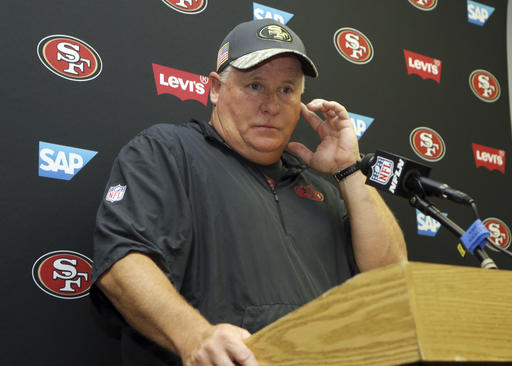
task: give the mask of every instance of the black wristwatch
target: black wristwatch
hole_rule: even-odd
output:
[[[338,183],[351,174],[359,170],[360,168],[360,161],[357,161],[357,162],[344,169],[337,172],[333,174],[333,176],[336,180]]]

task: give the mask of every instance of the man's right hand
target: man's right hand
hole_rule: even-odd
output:
[[[205,365],[226,366],[240,365],[241,366],[259,366],[252,351],[242,342],[249,337],[250,333],[246,330],[230,324],[218,324],[220,325],[211,326],[203,333],[199,339],[190,340],[181,352],[181,356],[184,366],[201,366]]]

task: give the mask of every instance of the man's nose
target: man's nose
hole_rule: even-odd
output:
[[[280,105],[278,97],[275,93],[267,93],[261,107],[263,112],[268,113],[272,115],[279,113],[280,109]]]

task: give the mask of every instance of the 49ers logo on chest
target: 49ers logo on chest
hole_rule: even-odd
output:
[[[37,46],[37,50],[40,61],[52,72],[57,75],[68,80],[77,81],[86,81],[94,79],[101,73],[102,67],[101,58],[94,48],[83,41],[75,37],[64,35],[51,35],[42,39]]]
[[[162,0],[166,5],[179,12],[186,14],[196,14],[202,12],[207,6],[207,0]]]
[[[488,230],[491,234],[489,239],[493,244],[502,248],[503,249],[509,249],[511,242],[511,233],[510,229],[502,220],[492,217],[484,219],[483,223]],[[487,243],[487,247],[495,251],[500,251],[491,245]]]
[[[495,76],[489,72],[485,70],[478,69],[473,71],[470,75],[469,80],[470,87],[473,92],[480,100],[490,103],[494,102],[498,100],[501,92],[499,83]]]
[[[74,299],[83,297],[88,295],[91,284],[91,277],[92,261],[87,257],[79,253],[71,251],[61,250],[45,254],[35,261],[32,270],[33,280],[40,289],[46,293],[52,296],[63,299]]]
[[[346,27],[337,30],[334,35],[334,43],[337,50],[346,60],[356,64],[365,64],[371,61],[374,53],[372,44],[368,38],[362,33],[355,29]]]
[[[440,135],[435,131],[427,127],[418,127],[413,130],[410,135],[410,144],[414,152],[421,158],[427,161],[434,162],[441,160],[444,156],[446,150],[444,141]]]

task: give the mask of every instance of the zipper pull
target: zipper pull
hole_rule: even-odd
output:
[[[271,179],[267,177],[266,178],[267,182],[274,196],[274,200],[275,199],[277,203],[279,200],[276,189],[276,183]]]

